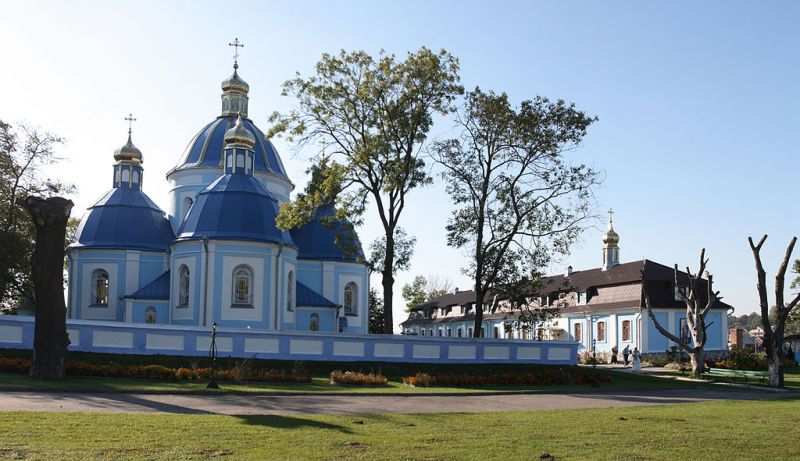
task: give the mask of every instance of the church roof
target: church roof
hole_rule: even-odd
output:
[[[296,284],[296,294],[297,292],[296,303],[297,306],[315,307],[335,307],[339,305],[329,300],[306,285],[298,281]]]
[[[146,285],[130,295],[123,296],[123,299],[139,299],[168,300],[170,293],[170,271],[166,271],[158,277]]]
[[[223,153],[225,132],[236,125],[238,115],[232,114],[218,117],[201,129],[188,144],[180,160],[173,171],[195,168],[223,168],[224,157]],[[255,139],[255,173],[273,173],[289,181],[287,174],[277,151],[261,130],[249,119],[243,118],[242,125]]]
[[[74,242],[70,247],[81,247],[165,251],[174,237],[173,232],[165,213],[140,190],[124,187],[112,189],[91,206],[78,227]]]
[[[299,247],[297,259],[324,260],[350,262],[365,262],[364,253],[357,235],[350,224],[346,222],[333,220],[334,209],[330,207],[321,207],[316,213],[314,218],[307,224],[290,230],[292,239]],[[327,218],[331,218],[331,222],[327,222]]]
[[[194,204],[187,215],[178,233],[178,240],[202,239],[204,236],[210,239],[257,241],[295,246],[288,232],[278,229],[275,222],[278,212],[278,202],[260,182],[251,176],[242,174],[225,174],[213,182],[205,189],[199,193]]]

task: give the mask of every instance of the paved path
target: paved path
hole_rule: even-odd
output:
[[[770,392],[746,392],[688,389],[672,389],[578,394],[477,395],[467,396],[328,396],[312,395],[290,396],[207,395],[93,394],[89,393],[27,392],[0,392],[0,411],[26,410],[31,411],[166,413],[236,415],[317,413],[338,414],[383,413],[484,412],[493,411],[621,407],[721,400],[749,400],[782,397]]]

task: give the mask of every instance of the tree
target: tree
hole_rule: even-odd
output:
[[[356,216],[363,216],[368,199],[373,201],[383,229],[381,267],[384,307],[384,333],[393,333],[392,302],[394,275],[398,267],[396,241],[407,194],[415,188],[429,184],[431,179],[419,154],[433,123],[433,113],[448,113],[455,96],[464,90],[458,84],[458,60],[443,50],[438,53],[422,48],[400,61],[381,52],[376,59],[364,51],[340,52],[338,56],[324,54],[316,66],[316,73],[308,78],[299,76],[284,83],[283,95],[295,96],[299,106],[285,115],[274,113],[270,119],[273,124],[270,135],[285,133],[290,141],[297,140],[302,144],[314,143],[319,150],[314,159],[315,163],[328,159],[345,193],[338,196],[339,210],[357,224]]]
[[[800,300],[800,293],[796,294],[787,304],[784,296],[785,276],[797,238],[793,237],[788,246],[775,278],[775,283],[774,287],[776,316],[774,322],[770,320],[769,311],[769,303],[766,282],[766,274],[761,260],[760,253],[762,247],[768,236],[764,235],[758,243],[754,244],[752,237],[747,238],[754,257],[757,276],[757,287],[761,316],[761,323],[764,334],[762,343],[765,349],[769,373],[769,386],[774,387],[784,387],[784,370],[783,365],[784,355],[783,344],[787,320]]]
[[[406,307],[409,311],[416,306],[423,303],[428,302],[447,293],[451,290],[452,283],[449,279],[435,275],[421,276],[417,275],[410,284],[405,284],[402,289],[402,296],[406,302]]]
[[[22,204],[28,195],[50,196],[56,194],[70,193],[74,190],[73,186],[41,178],[41,167],[59,161],[54,149],[58,145],[63,143],[63,139],[53,134],[39,131],[23,124],[12,125],[0,120],[0,311],[12,311],[32,302],[32,288],[30,268],[28,258],[34,247],[34,228],[26,217]]]
[[[52,197],[45,200],[39,197],[30,196],[25,199],[25,207],[36,230],[35,248],[30,261],[35,296],[36,310],[34,340],[33,362],[30,374],[35,379],[63,379],[65,375],[65,361],[68,343],[66,327],[66,309],[63,291],[63,279],[64,243],[67,223],[73,204],[70,200],[59,197]]]
[[[677,344],[677,346],[689,354],[692,367],[692,377],[700,379],[704,368],[704,347],[708,339],[705,318],[711,309],[718,305],[720,299],[719,292],[713,292],[713,276],[709,274],[707,280],[702,280],[702,275],[705,271],[708,261],[705,257],[705,249],[701,250],[699,271],[693,275],[687,266],[688,285],[685,290],[678,289],[677,294],[686,307],[686,321],[691,337],[691,342],[671,333],[660,324],[652,309],[644,269],[642,269],[642,286],[647,312],[655,327],[661,334]],[[679,273],[677,263],[674,267],[674,286],[679,288]]]
[[[589,126],[596,120],[563,101],[552,102],[542,96],[523,102],[518,109],[512,107],[506,94],[485,93],[477,88],[466,95],[463,106],[457,113],[456,123],[461,131],[460,138],[435,143],[432,150],[434,158],[444,169],[442,176],[447,180],[447,190],[456,206],[447,225],[448,245],[466,250],[470,256],[470,265],[464,271],[474,280],[476,310],[474,336],[481,337],[482,307],[488,293],[495,289],[517,292],[522,285],[536,280],[540,274],[529,269],[545,267],[554,257],[567,254],[590,214],[591,188],[599,182],[598,173],[584,165],[569,165],[565,154],[580,144]]]
[[[383,333],[383,325],[384,309],[382,300],[379,296],[378,292],[372,287],[369,292],[368,321],[368,330],[370,334],[379,334]]]

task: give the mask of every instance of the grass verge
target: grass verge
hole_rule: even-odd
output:
[[[0,412],[0,458],[61,460],[100,459],[151,459],[188,460],[213,458],[232,459],[334,459],[367,460],[433,459],[450,460],[484,459],[523,460],[539,459],[545,452],[559,460],[664,460],[687,459],[720,460],[743,459],[800,459],[800,448],[794,431],[786,429],[800,425],[800,400],[734,401],[643,407],[491,413],[431,414],[383,414],[348,416],[316,415],[286,416],[234,416]]]

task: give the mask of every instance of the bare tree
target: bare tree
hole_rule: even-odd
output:
[[[783,259],[775,278],[775,313],[774,326],[770,320],[768,295],[766,285],[766,273],[761,262],[760,251],[767,237],[766,233],[756,245],[751,237],[747,238],[754,257],[757,274],[757,288],[760,302],[761,322],[764,333],[763,340],[769,372],[769,386],[774,387],[784,387],[784,369],[783,365],[784,357],[783,343],[786,324],[787,319],[800,300],[800,293],[796,294],[790,302],[786,305],[784,296],[785,276],[797,238],[793,237],[787,248]]]
[[[691,342],[671,333],[660,324],[652,309],[644,269],[642,271],[642,286],[647,312],[657,330],[663,335],[675,343],[683,350],[689,354],[692,367],[692,377],[700,379],[704,366],[704,348],[708,338],[705,317],[720,302],[719,292],[713,292],[713,276],[708,275],[707,281],[702,279],[702,275],[705,271],[708,261],[705,257],[705,249],[702,249],[700,257],[700,266],[697,274],[692,274],[687,266],[688,285],[684,291],[679,288],[679,273],[677,263],[674,267],[674,281],[678,296],[686,307],[686,319],[688,328],[691,335]],[[705,296],[701,297],[702,292]]]

